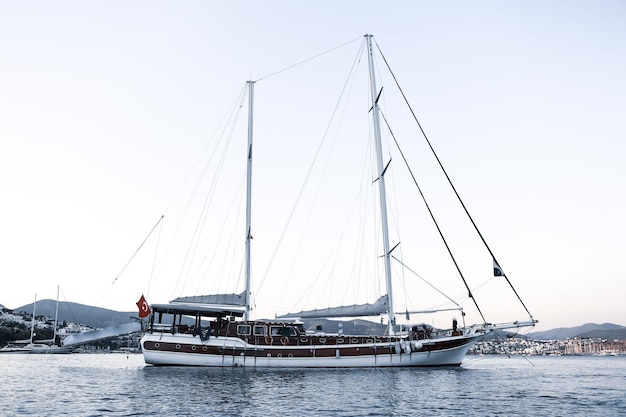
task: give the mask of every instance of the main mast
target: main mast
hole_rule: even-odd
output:
[[[254,88],[254,81],[248,81],[249,98],[248,103],[248,135],[247,158],[247,177],[246,200],[246,236],[245,271],[245,320],[250,320],[251,302],[251,273],[250,269],[251,247],[251,201],[252,179],[252,151],[253,129],[253,110]]]
[[[379,116],[378,97],[375,76],[375,70],[373,56],[372,35],[366,34],[365,36],[367,40],[369,69],[372,106],[372,111],[376,148],[377,166],[379,174],[378,180],[379,188],[379,195],[381,214],[381,220],[383,244],[384,256],[384,266],[388,303],[388,335],[394,335],[395,313],[393,303],[390,257],[388,227],[385,179],[385,168],[383,163],[381,134]]]

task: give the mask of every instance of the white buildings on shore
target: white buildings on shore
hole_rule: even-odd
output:
[[[512,338],[508,339],[496,339],[477,342],[468,354],[496,354],[519,355],[531,356],[532,355],[549,355],[553,356],[570,355],[584,355],[609,356],[626,355],[626,341],[622,340],[618,340],[610,341],[605,339],[593,338],[570,338],[563,340],[551,340],[547,341],[518,338]]]

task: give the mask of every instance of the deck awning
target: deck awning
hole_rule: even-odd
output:
[[[286,318],[295,317],[304,319],[307,318],[329,318],[352,317],[358,317],[377,316],[388,312],[387,296],[383,295],[373,303],[333,307],[321,309],[310,310],[293,313],[289,313],[278,317],[279,318]]]
[[[244,316],[245,308],[242,306],[225,305],[215,304],[187,303],[172,302],[165,304],[152,304],[151,306],[153,313],[174,314],[179,314],[192,316],[199,315],[205,317],[232,316],[239,317]]]
[[[245,306],[245,293],[241,292],[243,293],[237,294],[213,294],[205,295],[189,296],[179,297],[171,301],[171,303],[194,303],[214,305],[244,306]]]

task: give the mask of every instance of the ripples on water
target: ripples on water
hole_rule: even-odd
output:
[[[530,358],[534,366],[522,358],[490,357],[468,357],[461,368],[418,369],[272,370],[159,367],[146,366],[141,355],[103,354],[99,355],[0,355],[0,414],[7,416],[27,415],[42,416],[351,416],[611,416],[626,415],[626,357],[595,358],[591,357]]]

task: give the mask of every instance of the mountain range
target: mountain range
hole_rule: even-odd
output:
[[[137,311],[129,312],[122,312],[71,302],[58,302],[58,321],[63,323],[63,321],[85,325],[96,328],[102,328],[130,322],[130,317],[137,317]],[[55,300],[45,299],[36,302],[36,315],[48,317],[54,320],[57,302]],[[26,305],[13,309],[14,313],[19,313],[24,312],[30,314],[33,312],[33,302]]]
[[[59,323],[63,321],[77,323],[97,328],[103,328],[128,323],[132,317],[137,317],[137,311],[122,312],[70,302],[59,302],[58,317]],[[580,326],[568,328],[557,328],[544,331],[529,333],[526,337],[530,339],[541,340],[559,340],[576,337],[581,338],[600,338],[610,340],[626,340],[626,326],[609,323],[598,324],[594,323],[587,323]],[[379,324],[362,320],[351,320],[344,322],[344,331],[366,334],[376,331]],[[54,318],[56,307],[56,301],[47,299],[37,302],[36,315]],[[326,332],[337,332],[340,322],[335,320],[317,320],[304,323],[307,329],[314,329],[320,326]],[[32,315],[33,303],[12,310],[16,313],[24,312]]]
[[[537,340],[560,340],[577,337],[580,338],[598,338],[610,340],[626,340],[626,327],[620,325],[609,323],[598,324],[594,323],[587,323],[580,326],[569,328],[558,328],[545,331],[529,333],[527,337]]]

